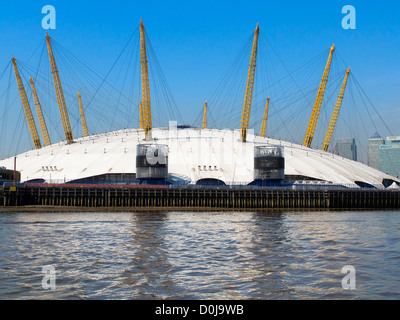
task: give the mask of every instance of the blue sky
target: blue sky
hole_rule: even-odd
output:
[[[290,71],[331,47],[334,42],[341,56],[351,67],[353,73],[393,133],[400,135],[400,106],[398,101],[400,84],[400,3],[396,1],[280,1],[163,1],[19,1],[2,2],[0,25],[0,70],[4,69],[13,54],[18,60],[27,61],[35,48],[44,38],[45,31],[41,26],[43,5],[50,4],[56,8],[56,29],[48,31],[51,36],[101,74],[105,75],[130,37],[137,28],[142,16],[147,32],[177,104],[187,122],[196,117],[204,101],[210,97],[222,76],[239,52],[259,21],[262,33],[274,47]],[[344,16],[341,12],[342,7],[349,4],[356,8],[356,30],[343,30],[341,23]]]

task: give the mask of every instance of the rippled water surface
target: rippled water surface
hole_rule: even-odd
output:
[[[232,212],[210,213],[186,212],[146,213],[0,213],[0,299],[400,299],[400,211],[373,211],[368,212]],[[356,271],[356,290],[344,290],[341,284],[343,276],[342,267],[346,265],[353,265]],[[56,289],[42,289],[42,266],[52,265],[56,271]]]

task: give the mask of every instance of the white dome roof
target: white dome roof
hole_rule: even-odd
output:
[[[168,172],[193,182],[203,179],[210,178],[222,180],[227,184],[236,183],[246,184],[253,181],[254,161],[254,146],[270,144],[284,146],[285,168],[285,175],[303,176],[338,184],[356,186],[355,181],[383,187],[382,179],[399,180],[359,162],[352,161],[320,150],[316,150],[288,142],[265,138],[248,133],[247,143],[240,142],[240,130],[228,130],[189,128],[180,129],[172,128],[155,128],[152,133],[155,143],[168,145],[169,150],[168,159]],[[144,142],[144,131],[140,129],[124,129],[117,131],[75,139],[73,144],[62,142],[45,147],[41,149],[28,151],[17,156],[17,170],[21,172],[21,181],[36,179],[44,179],[49,182],[64,182],[109,173],[136,173],[136,145]],[[14,156],[0,161],[0,166],[4,166],[10,169],[14,167]]]

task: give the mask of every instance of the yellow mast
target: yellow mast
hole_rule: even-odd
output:
[[[33,79],[30,76],[30,82],[35,104],[38,117],[43,137],[45,143],[45,147],[51,145],[51,143],[48,132],[45,120],[43,114],[42,110],[38,97],[37,93],[35,88]]]
[[[327,151],[329,147],[333,133],[334,129],[335,129],[336,123],[341,106],[343,99],[346,86],[350,70],[350,68],[348,68],[340,91],[330,122],[328,128],[324,141],[322,149],[323,151]]]
[[[139,113],[140,125],[140,129],[144,129],[144,122],[143,107],[142,101],[140,101],[139,104]]]
[[[207,128],[207,102],[206,100],[204,107],[203,122],[202,128],[205,129]]]
[[[258,22],[254,33],[254,37],[252,50],[248,74],[246,90],[244,101],[243,111],[242,115],[241,124],[241,138],[242,142],[246,142],[248,126],[249,126],[250,113],[252,100],[254,82],[255,78],[255,73],[257,53],[258,42],[259,28]]]
[[[262,123],[261,129],[260,131],[260,135],[261,137],[265,137],[266,130],[266,126],[267,122],[268,112],[270,97],[268,97],[267,100],[266,104],[263,118]]]
[[[49,57],[51,65],[54,84],[61,117],[64,131],[66,138],[67,142],[73,142],[73,138],[67,109],[64,96],[62,87],[58,71],[53,52],[51,44],[51,40],[50,36],[46,33],[46,40],[48,49]]]
[[[331,65],[333,53],[335,48],[333,43],[330,52],[326,66],[323,75],[318,92],[314,106],[308,126],[303,145],[309,147],[310,147],[312,142],[320,111],[327,83]]]
[[[82,103],[81,96],[80,92],[78,92],[78,96],[80,112],[81,119],[83,131],[84,137],[90,136],[89,135],[86,119],[83,106]]]
[[[150,93],[149,84],[149,79],[146,48],[145,35],[145,31],[143,21],[141,18],[140,29],[141,55],[141,69],[142,91],[143,118],[144,129],[145,131],[145,136],[146,140],[151,140],[152,121],[151,112]]]
[[[34,145],[36,149],[40,149],[41,148],[41,144],[34,119],[32,113],[29,102],[27,98],[26,92],[17,67],[15,58],[13,57],[12,56],[12,61],[18,86],[22,103],[27,121]]]

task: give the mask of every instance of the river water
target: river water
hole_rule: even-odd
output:
[[[227,212],[103,213],[0,213],[0,299],[285,299],[400,299],[400,211],[322,212],[289,212]],[[344,289],[342,283],[344,266],[353,266],[355,271],[346,283],[355,285],[354,289]],[[55,272],[46,275],[44,266],[51,266]]]

